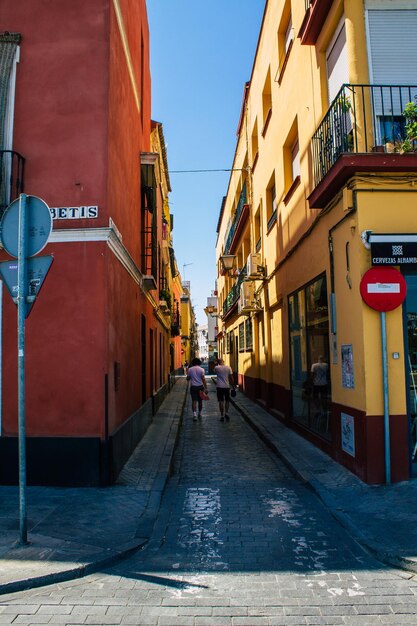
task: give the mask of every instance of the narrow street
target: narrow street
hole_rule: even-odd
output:
[[[219,422],[214,384],[210,383],[210,401],[205,403],[203,417],[197,422],[192,422],[190,402],[188,397],[175,462],[175,471],[167,487],[151,541],[140,553],[104,572],[74,581],[0,597],[0,624],[114,624],[183,626],[294,625],[323,624],[360,626],[378,624],[416,625],[417,583],[411,574],[385,567],[367,555],[334,519],[314,494],[295,479],[284,465],[268,451],[232,407],[229,422]]]

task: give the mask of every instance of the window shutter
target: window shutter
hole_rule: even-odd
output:
[[[369,61],[371,77],[373,84],[395,85],[417,85],[417,10],[380,10],[368,9],[369,39]]]
[[[9,109],[9,105],[10,91],[11,87],[10,82],[16,56],[16,52],[20,39],[20,35],[16,33],[2,33],[0,36],[0,150],[12,148],[8,145],[6,123],[10,114]]]
[[[336,37],[332,41],[326,53],[328,78],[329,105],[335,98],[344,83],[349,83],[348,61],[345,26],[343,25]]]

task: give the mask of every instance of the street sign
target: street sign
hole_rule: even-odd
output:
[[[32,257],[39,253],[46,245],[52,229],[52,218],[48,205],[38,197],[26,195],[25,228],[25,257]],[[18,198],[11,203],[7,208],[4,213],[0,223],[0,235],[1,243],[8,254],[14,257],[18,257],[19,227],[19,205],[20,199]]]
[[[362,298],[368,306],[377,311],[384,312],[393,310],[402,304],[406,296],[407,289],[405,280],[401,273],[396,269],[391,267],[375,267],[368,270],[362,278],[360,285],[360,291]]]
[[[25,300],[26,304],[25,317],[29,317],[28,316],[54,259],[52,256],[44,256],[40,257],[35,257],[27,259],[27,278],[26,283],[27,287],[27,291]],[[17,305],[18,285],[18,261],[5,261],[0,263],[0,275],[5,283],[13,300]]]

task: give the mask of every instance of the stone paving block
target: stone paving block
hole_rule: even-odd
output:
[[[304,617],[298,616],[300,617],[294,616],[289,616],[281,617],[278,616],[269,618],[269,626],[305,626],[306,622]]]
[[[1,607],[3,608],[2,615],[9,614],[35,614],[39,611],[40,605],[38,604],[11,604],[13,605],[8,605]]]
[[[307,616],[305,618],[307,626],[342,626],[345,624],[344,620],[337,616],[328,616],[324,617],[312,616]]]
[[[390,625],[411,626],[416,626],[416,615],[415,613],[411,615],[389,615],[391,616],[386,615],[379,617],[382,624],[386,625],[386,624]]]
[[[47,623],[51,624],[54,620],[53,616],[47,617],[44,615],[18,615],[13,622],[13,624],[43,624]]]
[[[44,604],[39,607],[37,614],[65,615],[69,615],[72,611],[72,607],[69,605],[54,605]]]
[[[265,617],[260,617],[253,616],[249,617],[232,617],[232,626],[269,626],[269,618]]]
[[[195,626],[232,626],[232,618],[224,616],[222,617],[216,617],[210,616],[212,617],[197,616],[195,619]]]
[[[245,606],[231,606],[227,607],[213,607],[212,614],[216,617],[241,617],[249,615],[249,608]]]
[[[84,623],[89,625],[102,626],[106,626],[106,625],[110,626],[119,625],[122,618],[118,618],[114,616],[97,616],[91,615],[86,618]]]
[[[213,609],[210,607],[201,607],[195,606],[191,607],[183,606],[178,606],[177,609],[178,616],[204,616],[209,617],[213,615],[216,615],[215,611],[222,610],[218,607]],[[220,612],[219,615],[223,615]]]
[[[173,618],[175,617],[166,617],[164,616],[159,618],[158,622],[158,626],[194,626],[195,622],[194,617],[188,617],[184,616]]]
[[[49,624],[58,626],[63,623],[65,626],[73,626],[74,624],[87,623],[87,616],[85,617],[66,615],[61,614],[59,615],[55,615],[50,617]],[[97,621],[96,623],[100,621],[101,617],[96,617]]]

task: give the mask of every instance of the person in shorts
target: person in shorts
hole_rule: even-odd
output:
[[[201,365],[200,359],[194,358],[191,362],[191,367],[188,368],[187,378],[190,382],[190,393],[192,401],[193,421],[197,421],[197,404],[198,406],[198,418],[202,418],[202,400],[200,396],[200,390],[207,394],[207,385],[205,377],[205,372]]]
[[[228,366],[224,364],[224,360],[219,357],[218,364],[214,369],[214,372],[216,376],[216,383],[217,399],[219,404],[220,414],[220,421],[228,420],[230,419],[228,414],[230,398],[230,388],[235,388],[232,369]]]

